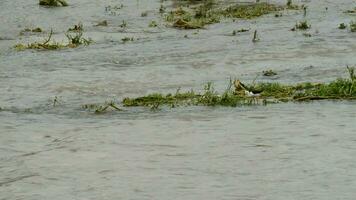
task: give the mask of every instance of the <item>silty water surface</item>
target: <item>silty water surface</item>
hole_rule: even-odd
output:
[[[140,96],[153,92],[174,92],[178,87],[182,90],[199,89],[207,82],[214,82],[216,90],[224,90],[230,77],[241,79],[245,82],[258,81],[276,81],[286,83],[331,81],[338,77],[347,77],[345,67],[356,63],[356,35],[347,30],[338,30],[338,25],[343,22],[347,24],[356,17],[342,12],[356,6],[356,0],[294,2],[308,5],[307,19],[313,27],[307,31],[313,37],[305,37],[301,31],[294,32],[290,31],[296,22],[304,19],[302,11],[284,11],[282,17],[276,19],[273,14],[254,20],[225,20],[201,30],[178,30],[167,27],[159,13],[160,1],[116,1],[72,0],[69,7],[49,9],[37,6],[37,1],[19,1],[1,0],[0,6],[0,108],[0,199],[199,199],[353,199],[355,195],[355,151],[356,136],[355,113],[356,103],[345,101],[327,101],[297,104],[291,103],[262,106],[232,108],[180,107],[172,109],[166,108],[156,111],[143,108],[125,108],[125,111],[98,115],[80,109],[83,104],[104,102],[110,100],[119,100],[127,96]],[[12,48],[15,44],[43,40],[52,27],[55,41],[66,42],[65,30],[81,21],[85,30],[84,36],[91,38],[96,42],[88,46],[57,51],[16,51]],[[47,33],[19,36],[21,29],[42,27]],[[279,74],[271,78],[261,76],[261,71],[271,69]],[[251,43],[253,30],[258,30],[260,42]],[[249,27],[249,32],[232,35],[232,31]],[[99,27],[94,25],[103,20],[108,20],[109,27]],[[109,5],[113,6],[124,4],[122,9],[104,9]],[[120,39],[133,36],[134,41],[123,43]],[[147,27],[152,20],[160,25],[154,28]],[[127,29],[119,28],[123,20],[127,22]],[[167,0],[164,4],[169,11],[172,2]],[[56,96],[59,103],[53,108],[53,100]],[[148,12],[148,17],[141,17],[141,12]]]

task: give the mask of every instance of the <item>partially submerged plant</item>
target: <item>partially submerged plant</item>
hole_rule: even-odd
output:
[[[81,23],[79,23],[77,24],[72,27],[68,29],[68,32],[80,32],[84,31],[83,24]]]
[[[249,29],[245,29],[244,28],[237,30],[233,30],[232,35],[236,35],[238,33],[247,32],[251,30]]]
[[[151,21],[149,25],[149,27],[157,27],[158,25],[156,21]]]
[[[102,20],[104,21],[97,22],[99,23],[94,26],[108,26],[108,24],[107,20]]]
[[[69,42],[68,46],[72,47],[76,47],[80,45],[88,45],[93,41],[90,39],[83,38],[83,32],[80,31],[75,33],[74,34],[70,33],[69,32],[65,34],[69,41]]]
[[[257,30],[255,30],[253,36],[252,42],[258,42],[260,40],[257,34]]]
[[[303,36],[308,37],[312,37],[312,34],[310,33],[303,33]]]
[[[84,44],[84,45],[88,45],[93,41],[90,39],[86,39],[82,37],[83,33],[84,32],[75,32],[74,34],[69,32],[65,34],[70,42],[67,44],[62,44],[54,41],[50,41],[52,40],[53,31],[52,29],[46,40],[42,42],[37,42],[26,44],[19,44],[15,45],[15,49],[19,51],[28,49],[45,50],[56,50],[64,48],[72,48],[79,47],[77,46]]]
[[[44,31],[40,28],[39,27],[35,28],[31,29],[32,28],[27,28],[21,31],[20,34],[20,35],[24,35],[26,33],[40,33]]]
[[[272,70],[269,70],[261,72],[263,73],[263,76],[274,76],[278,74],[274,71]]]
[[[123,8],[125,6],[123,4],[120,4],[116,5],[109,5],[105,7],[105,11],[119,10]]]
[[[287,0],[287,4],[285,5],[289,6],[287,7],[292,6],[292,0]]]
[[[300,8],[300,6],[296,5],[295,6],[292,2],[292,0],[287,0],[286,7],[288,9],[295,10],[299,10]]]
[[[30,43],[26,45],[22,44],[19,44],[15,45],[15,49],[20,50],[30,49],[45,50],[56,50],[67,46],[56,42],[51,42],[51,39],[53,34],[53,30],[52,29],[46,40],[42,42],[38,42]]]
[[[196,1],[201,3],[184,8],[180,7],[176,9],[169,12],[165,17],[166,21],[171,22],[173,27],[177,28],[186,29],[195,29],[202,28],[207,25],[220,22],[220,19],[224,17],[227,18],[233,18],[250,19],[254,18],[277,11],[283,10],[286,7],[268,3],[250,3],[246,4],[242,3],[238,3],[227,7],[228,8],[222,8],[218,6],[217,7],[213,1]]]
[[[356,32],[356,22],[352,21],[350,23],[350,28],[351,32]]]
[[[356,13],[356,7],[352,10],[347,10],[343,13],[354,14]]]
[[[161,13],[161,14],[165,12],[166,9],[162,4],[159,9],[159,13]]]
[[[103,103],[105,104],[86,104],[81,107],[86,110],[92,111],[96,114],[102,114],[111,111],[122,111],[116,103],[112,101],[108,102]]]
[[[148,16],[148,12],[146,11],[141,13],[141,17],[147,17]]]
[[[127,23],[124,19],[120,25],[121,28],[126,28],[127,27]]]
[[[276,13],[275,16],[276,18],[284,16],[281,14],[283,13]]]
[[[63,6],[68,6],[68,3],[64,0],[39,0],[39,5],[48,6],[54,7]]]
[[[124,43],[125,43],[129,41],[134,41],[134,38],[132,37],[125,37],[120,40]]]
[[[348,26],[344,23],[339,24],[339,27],[337,28],[342,29],[346,29],[347,27]]]
[[[295,28],[294,26],[291,30],[293,31],[298,30],[306,30],[312,27],[311,26],[306,20],[303,21],[297,22],[295,26]]]
[[[219,22],[219,18],[218,17],[214,15],[210,15],[210,13],[206,12],[203,15],[203,11],[197,12],[195,14],[195,11],[191,9],[185,8],[187,9],[182,9],[181,7],[177,9],[172,11],[167,15],[166,16],[166,20],[173,23],[172,26],[176,28],[185,29],[194,29],[203,28],[205,25]]]

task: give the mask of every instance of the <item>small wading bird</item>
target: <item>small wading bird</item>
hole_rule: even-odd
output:
[[[253,88],[249,88],[243,84],[240,80],[235,80],[234,82],[235,90],[235,94],[245,96],[259,96],[262,91],[262,90],[255,89]]]

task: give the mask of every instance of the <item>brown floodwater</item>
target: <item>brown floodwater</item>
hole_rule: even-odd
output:
[[[356,0],[322,1],[292,1],[309,6],[305,18],[302,11],[284,11],[283,16],[277,18],[272,14],[257,19],[232,21],[228,19],[200,30],[178,30],[168,27],[158,12],[161,2],[157,0],[103,0],[68,0],[70,7],[48,9],[38,6],[37,1],[19,0],[0,0],[0,200],[76,199],[80,200],[145,199],[261,199],[265,200],[324,199],[354,199],[356,195],[356,161],[353,157],[356,153],[356,101],[322,101],[306,103],[287,103],[245,107],[193,107],[163,108],[153,111],[147,108],[126,108],[122,111],[97,115],[82,109],[81,105],[144,95],[154,92],[173,92],[177,90],[201,89],[205,83],[212,82],[218,91],[224,90],[230,78],[238,78],[245,82],[257,81],[291,83],[310,82],[328,82],[340,77],[346,77],[346,66],[356,66],[356,34],[347,30],[338,30],[338,24],[356,21],[356,15],[342,13],[356,6]],[[91,37],[95,43],[74,49],[65,49],[57,51],[16,51],[12,48],[16,44],[43,40],[52,27],[54,40],[66,43],[65,31],[79,22],[84,24],[84,37]],[[313,26],[307,31],[290,31],[296,22],[305,19]],[[46,33],[18,35],[22,29],[42,27]],[[262,77],[262,71],[272,69],[279,74],[273,77]],[[253,30],[258,30],[260,42],[252,43]],[[108,27],[95,26],[99,21],[108,20]],[[251,30],[232,36],[232,32],[242,28]],[[133,37],[135,41],[121,42],[124,37]],[[173,1],[165,1],[164,5],[170,10]],[[156,21],[159,27],[149,27],[150,21]],[[123,20],[127,22],[127,28],[119,28]],[[114,9],[114,5],[125,5],[120,9]],[[54,98],[58,100],[57,106],[53,107]],[[147,12],[147,17],[141,17],[141,12]],[[302,33],[309,33],[312,37],[305,37]],[[282,0],[269,2],[286,3]]]

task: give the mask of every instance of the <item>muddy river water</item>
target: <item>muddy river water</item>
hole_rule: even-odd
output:
[[[337,25],[356,20],[356,15],[342,13],[356,6],[356,0],[343,0],[325,1],[313,0],[295,3],[308,5],[308,12],[304,18],[302,11],[284,11],[282,17],[275,18],[273,14],[252,20],[224,20],[200,30],[179,30],[168,27],[158,12],[161,0],[68,0],[69,7],[49,9],[37,6],[37,1],[19,0],[0,0],[0,200],[74,199],[78,200],[147,199],[224,199],[245,200],[356,199],[356,101],[321,101],[305,103],[287,103],[245,107],[192,107],[164,108],[153,111],[147,108],[126,108],[122,111],[96,115],[81,108],[82,104],[99,103],[111,100],[119,101],[124,97],[142,96],[154,92],[174,92],[178,87],[182,90],[201,89],[204,84],[211,81],[217,90],[222,91],[231,77],[247,82],[258,81],[290,83],[331,81],[338,77],[346,77],[346,66],[356,66],[356,35],[347,29],[339,30]],[[55,41],[66,41],[64,34],[67,29],[81,21],[84,26],[84,36],[92,38],[93,44],[76,48],[56,51],[17,51],[13,49],[14,44],[42,40],[52,27]],[[313,27],[306,31],[290,31],[296,22],[305,18]],[[47,33],[19,35],[22,29],[41,26]],[[273,77],[263,77],[261,71],[271,69],[279,74]],[[260,42],[252,43],[253,30],[258,30]],[[232,31],[243,28],[251,30],[231,36]],[[108,27],[95,26],[99,21],[108,20]],[[163,5],[169,10],[173,2],[164,0]],[[159,27],[149,27],[150,21],[156,21]],[[133,37],[134,41],[122,42],[125,37]],[[126,28],[119,27],[124,20],[127,24]],[[115,5],[122,5],[122,9],[114,9]],[[268,1],[284,4],[286,1]],[[147,13],[147,17],[140,17],[143,12]],[[58,103],[53,108],[53,99]],[[307,32],[311,37],[302,34]]]

